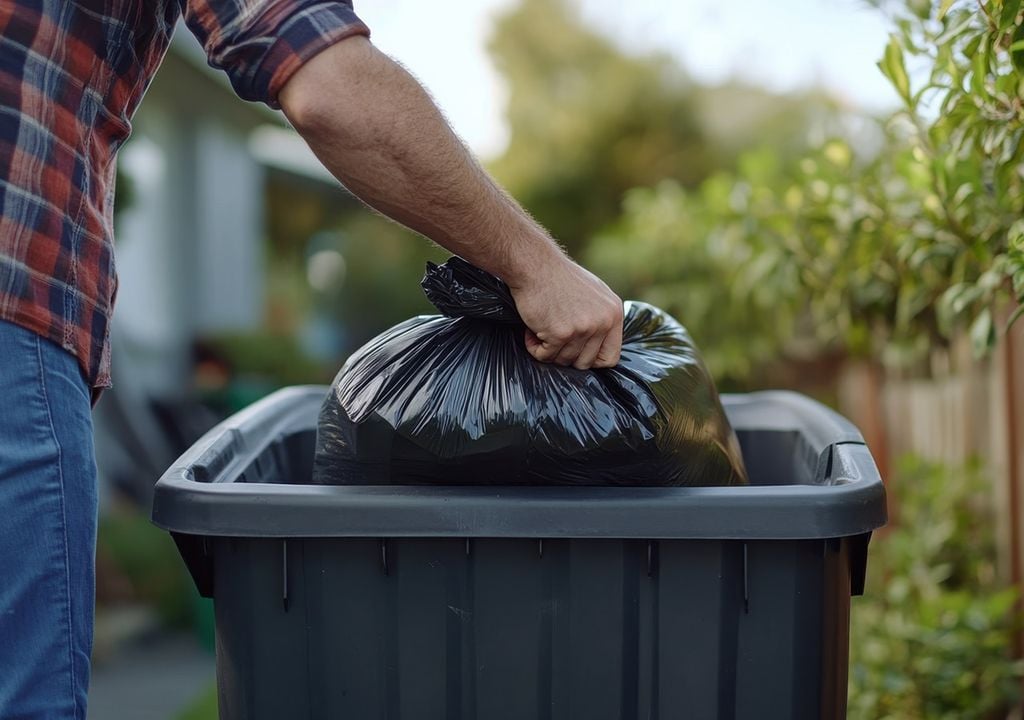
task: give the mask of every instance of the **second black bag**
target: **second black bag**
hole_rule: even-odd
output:
[[[686,330],[668,314],[642,302],[626,302],[621,362],[614,368],[583,371],[535,361],[525,348],[524,327],[507,286],[493,276],[455,257],[442,265],[429,264],[422,286],[429,299],[444,315],[415,317],[386,331],[353,354],[339,372],[321,409],[312,479],[320,484],[561,485],[733,485],[747,482],[739,445],[721,406],[715,386]]]

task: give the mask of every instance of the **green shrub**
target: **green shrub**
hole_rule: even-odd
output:
[[[1000,304],[1024,302],[1024,35],[1020,0],[989,0],[979,3],[896,3],[891,11],[895,32],[879,64],[903,101],[903,107],[880,126],[885,136],[879,151],[857,151],[846,138],[833,138],[794,162],[785,162],[771,149],[743,156],[736,170],[712,178],[692,192],[673,182],[632,192],[620,221],[592,245],[588,261],[622,293],[649,300],[677,314],[704,350],[712,370],[722,377],[745,377],[764,362],[786,354],[810,354],[833,349],[910,363],[965,328],[981,354],[997,340]]]
[[[1012,637],[1019,624],[1015,593],[996,577],[993,517],[987,502],[989,495],[976,463],[964,468],[946,468],[911,458],[904,460],[893,486],[899,497],[892,529],[872,542],[866,595],[852,601],[849,717],[853,720],[961,720],[1001,718],[1020,696],[1020,681],[1024,667],[1011,659]]]
[[[172,539],[166,532],[154,526],[146,516],[132,511],[118,510],[103,517],[99,522],[97,543],[99,553],[108,558],[129,584],[133,601],[149,605],[156,610],[162,622],[170,626],[185,626],[191,619],[190,601],[191,583]]]

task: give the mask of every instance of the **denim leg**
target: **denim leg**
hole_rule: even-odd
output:
[[[0,718],[7,720],[85,720],[89,677],[95,590],[95,549],[97,514],[96,469],[92,439],[91,407],[88,388],[74,357],[54,344],[21,327],[0,320]]]

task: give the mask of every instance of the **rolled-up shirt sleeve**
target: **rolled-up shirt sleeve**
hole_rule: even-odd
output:
[[[356,16],[351,2],[340,0],[186,0],[185,21],[205,49],[210,65],[226,72],[236,93],[244,99],[264,102],[275,108],[279,107],[277,96],[290,77],[309,59],[338,41],[354,35],[369,36],[369,28]]]

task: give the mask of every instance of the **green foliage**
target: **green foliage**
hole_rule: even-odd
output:
[[[1010,659],[1012,637],[1020,617],[1015,607],[1016,593],[996,581],[992,512],[983,503],[990,497],[977,464],[962,468],[945,468],[908,457],[903,463],[893,486],[899,493],[898,515],[890,531],[872,541],[867,594],[853,601],[851,624],[851,663],[849,717],[854,720],[964,720],[1002,717],[1018,698],[1024,666]]]
[[[1024,207],[1024,74],[1012,54],[1013,41],[1022,32],[1020,0],[990,0],[978,3],[952,3],[941,9],[940,18],[917,20],[895,13],[901,50],[928,69],[919,86],[907,91],[902,118],[910,121],[909,141],[929,182],[929,200],[936,211],[935,228],[945,233],[951,281],[941,296],[938,308],[940,330],[947,333],[958,321],[969,324],[972,341],[979,353],[994,344],[998,333],[993,317],[994,302],[1012,292],[1018,303],[1024,301],[1024,287],[1012,280],[1024,274],[1024,262],[1015,249],[1022,231],[1020,220]],[[922,119],[934,115],[930,123]]]
[[[253,384],[253,391],[260,396],[282,386],[329,381],[332,372],[308,358],[293,336],[271,331],[258,332],[222,334],[205,338],[206,345],[228,364],[234,377],[244,379]]]
[[[849,143],[834,139],[793,163],[782,163],[770,148],[743,156],[736,172],[717,175],[691,194],[668,182],[653,190],[637,190],[629,197],[620,224],[595,242],[588,260],[624,294],[640,296],[665,307],[685,322],[701,345],[713,370],[722,377],[744,377],[783,352],[798,355],[836,346],[865,353],[882,344],[920,348],[920,327],[934,324],[933,304],[946,286],[945,268],[928,264],[942,259],[941,251],[916,253],[906,226],[923,221],[920,182],[909,169],[903,181],[889,182],[894,166],[906,166],[911,152],[892,150],[868,165],[856,166]],[[904,291],[907,285],[917,292],[911,305]]]
[[[191,581],[186,574],[173,541],[167,533],[155,527],[145,516],[132,512],[116,512],[104,516],[99,523],[97,543],[99,554],[109,558],[130,585],[134,600],[150,605],[157,610],[162,621],[167,625],[180,626],[186,624],[190,618],[189,597]]]
[[[634,55],[621,51],[612,40],[587,27],[567,0],[525,0],[498,20],[490,45],[491,55],[510,88],[507,115],[510,131],[509,146],[490,168],[517,199],[571,251],[578,251],[592,235],[616,217],[625,191],[669,179],[691,188],[716,170],[730,164],[738,151],[748,148],[752,132],[786,150],[803,143],[811,118],[831,117],[828,103],[818,96],[778,97],[757,89],[734,84],[713,90],[695,85],[672,58],[660,54]]]
[[[420,284],[427,260],[442,262],[450,253],[427,242],[415,233],[363,208],[353,208],[333,219],[328,227],[317,227],[300,243],[301,253],[288,243],[280,249],[271,269],[270,312],[272,331],[260,334],[217,338],[211,344],[229,358],[241,372],[272,380],[277,385],[330,381],[345,356],[387,328],[414,315],[437,312],[421,291]],[[302,325],[312,319],[333,324],[342,330],[338,358],[324,358],[322,362],[306,357],[298,340]],[[308,271],[310,255],[321,251],[336,251],[342,259],[343,267],[326,286],[313,287]]]
[[[674,183],[668,181],[651,190],[636,190],[628,195],[620,225],[591,244],[587,261],[625,296],[642,298],[673,313],[685,323],[700,344],[709,365],[718,378],[746,377],[761,363],[778,354],[780,338],[793,333],[793,312],[783,309],[801,286],[783,250],[761,236],[749,233],[742,219],[728,223],[724,213],[739,217],[731,208],[736,187],[733,176],[720,176],[705,183],[693,196]],[[761,163],[772,164],[770,154],[746,157],[747,168],[755,172]],[[766,240],[757,248],[747,241],[754,238]]]
[[[995,319],[998,305],[1011,295],[1024,302],[1024,104],[1024,77],[1011,61],[1012,38],[1019,34],[1019,3],[1003,5],[993,0],[980,6],[952,4],[939,19],[914,3],[893,14],[897,28],[879,65],[904,100],[904,107],[887,121],[883,149],[870,157],[857,157],[850,142],[832,138],[794,163],[780,160],[770,150],[751,154],[741,160],[736,171],[712,178],[690,193],[671,183],[632,194],[621,221],[593,246],[588,259],[624,294],[642,296],[677,313],[704,349],[715,372],[741,376],[778,353],[835,347],[911,361],[965,327],[980,354],[994,344],[1000,328]],[[913,81],[920,73],[908,71],[908,56],[927,73],[918,88]]]
[[[614,217],[624,190],[671,176],[688,186],[700,180],[714,162],[696,121],[688,82],[678,67],[662,56],[632,57],[623,54],[608,39],[587,28],[565,0],[525,0],[499,20],[489,47],[498,69],[509,83],[507,114],[512,136],[505,154],[493,165],[493,170],[519,200],[562,241],[575,248],[590,234]]]
[[[427,260],[441,262],[451,254],[425,241],[414,233],[379,216],[368,213],[352,215],[342,226],[340,248],[346,262],[345,280],[335,297],[328,300],[325,305],[346,331],[345,345],[349,351],[355,349],[388,327],[414,315],[437,312],[425,297],[420,286]]]

